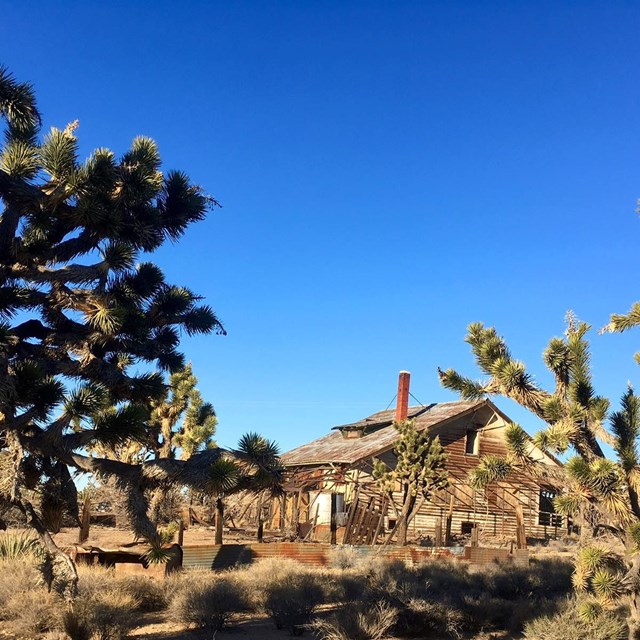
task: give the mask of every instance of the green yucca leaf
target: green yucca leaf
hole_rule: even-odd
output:
[[[556,453],[564,453],[569,447],[573,439],[577,436],[578,430],[574,422],[570,419],[563,419],[554,423],[547,428],[546,433],[546,441],[548,449]]]
[[[600,494],[605,496],[617,491],[621,479],[618,465],[613,461],[603,458],[595,461],[590,465],[590,486]]]
[[[555,422],[565,417],[566,409],[566,405],[562,398],[555,396],[551,396],[550,398],[546,399],[543,405],[544,418],[550,423]]]
[[[160,168],[161,161],[157,144],[153,139],[143,136],[138,136],[132,141],[131,150],[124,156],[123,161],[127,163],[137,163],[143,166],[150,171],[155,171]]]
[[[589,409],[591,417],[594,421],[599,422],[604,421],[606,417],[609,410],[610,405],[610,401],[606,398],[599,396],[597,396],[592,398],[589,405]]]
[[[588,462],[579,456],[575,456],[570,458],[565,465],[565,469],[569,477],[583,486],[591,486],[591,469]]]
[[[509,451],[515,458],[521,461],[529,460],[530,440],[528,436],[521,426],[515,423],[510,423],[505,430],[505,437]]]
[[[605,565],[605,563],[610,559],[610,554],[605,548],[594,546],[587,546],[580,550],[577,557],[576,567],[580,567],[590,575],[592,575],[598,569]]]
[[[584,504],[584,496],[578,493],[567,493],[555,497],[553,500],[554,508],[558,514],[566,516],[572,516],[577,514],[582,504]]]
[[[488,469],[482,466],[479,466],[469,472],[468,477],[468,483],[473,489],[481,491],[489,484],[490,484],[491,480]]]
[[[21,531],[19,532],[0,532],[0,559],[15,559],[24,556],[37,556],[43,554],[44,550],[40,542],[32,531]]]
[[[586,569],[578,566],[574,571],[571,578],[573,587],[577,591],[584,592],[588,590],[589,586],[589,579],[593,573]]]
[[[634,303],[628,314],[613,314],[611,315],[609,324],[602,329],[602,332],[623,332],[640,324],[640,303]]]
[[[121,328],[124,318],[125,313],[123,309],[106,307],[95,304],[91,309],[85,312],[85,316],[90,326],[104,334],[114,334]]]
[[[640,522],[636,521],[627,528],[627,532],[629,536],[633,542],[633,547],[635,551],[640,551]]]
[[[226,335],[226,331],[220,321],[215,314],[210,306],[206,305],[202,305],[193,308],[182,316],[183,325],[189,335],[193,335],[201,333],[208,333],[212,331],[218,335]]]
[[[136,258],[137,252],[131,245],[123,242],[111,242],[100,251],[104,262],[109,270],[116,271],[126,270],[132,268]]]
[[[56,180],[68,180],[76,170],[78,145],[76,137],[72,134],[77,124],[73,123],[64,130],[60,130],[56,128],[52,128],[50,132],[45,138],[40,150],[40,159],[43,169]]]
[[[10,141],[5,145],[0,154],[0,168],[8,174],[19,178],[30,179],[34,177],[38,170],[38,153],[37,148],[25,141],[15,139]]]
[[[589,600],[582,602],[578,606],[578,614],[585,622],[589,624],[593,623],[602,616],[605,610],[604,605],[596,599],[590,599]]]
[[[624,592],[622,577],[621,575],[617,575],[603,568],[597,568],[591,579],[591,584],[597,596],[607,603],[615,600],[621,596]]]
[[[444,371],[439,369],[438,371],[441,384],[446,388],[459,393],[463,399],[470,400],[478,400],[484,398],[486,394],[485,389],[483,384],[464,377],[460,375],[452,369]]]
[[[79,387],[67,395],[64,402],[65,412],[73,419],[79,419],[87,416],[103,408],[108,399],[108,395],[106,389],[99,385],[93,384]]]
[[[252,461],[262,464],[271,462],[275,460],[279,454],[279,447],[274,441],[270,441],[256,433],[250,432],[241,437],[238,444],[237,451],[240,455]]]
[[[32,85],[28,83],[18,83],[6,67],[0,65],[0,114],[6,118],[9,126],[9,133],[8,140],[19,139],[33,139],[40,123],[40,116],[36,104],[35,96]]]
[[[191,184],[188,177],[183,172],[169,172],[165,179],[163,189],[158,199],[159,208],[162,215],[162,223],[165,231],[171,240],[176,240],[182,235],[188,224],[203,219],[206,212],[213,205],[219,205],[215,200],[205,195],[199,187]]]
[[[209,480],[212,491],[218,494],[222,494],[227,493],[235,489],[241,477],[241,472],[240,468],[236,462],[227,458],[219,458],[212,463],[209,472]]]
[[[549,450],[550,446],[549,440],[546,429],[536,432],[532,438],[534,443],[537,447],[543,451]]]
[[[173,348],[167,348],[156,356],[156,362],[159,369],[163,371],[175,372],[183,368],[185,364],[184,355]]]
[[[165,564],[171,557],[171,550],[167,548],[163,547],[162,535],[158,532],[156,535],[146,540],[149,545],[149,549],[143,554],[143,558],[150,564]]]
[[[131,441],[144,442],[146,435],[145,423],[148,418],[148,409],[144,406],[136,404],[129,404],[119,407],[112,407],[102,411],[94,416],[92,438],[93,442],[114,446],[124,444]]]

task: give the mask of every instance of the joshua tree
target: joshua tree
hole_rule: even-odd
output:
[[[188,225],[201,219],[217,203],[179,171],[161,172],[157,146],[150,138],[138,137],[120,159],[107,149],[98,149],[83,163],[77,157],[76,122],[40,137],[41,120],[31,85],[17,82],[5,69],[0,69],[0,115],[5,124],[4,141],[0,147],[0,449],[11,458],[11,475],[3,481],[1,499],[19,508],[54,558],[54,585],[73,595],[77,578],[72,561],[57,548],[36,505],[29,500],[27,491],[38,485],[65,486],[65,496],[75,517],[76,499],[71,470],[113,479],[125,493],[134,533],[156,545],[158,532],[148,515],[148,494],[170,485],[185,485],[200,489],[212,483],[211,466],[215,461],[233,457],[233,453],[214,448],[193,454],[189,459],[157,458],[131,463],[88,455],[95,445],[115,445],[135,440],[148,442],[148,427],[153,405],[166,397],[162,375],[148,371],[148,367],[175,372],[184,367],[184,358],[178,349],[179,333],[225,333],[215,313],[189,289],[167,283],[161,270],[151,262],[137,262],[139,255],[151,253],[167,240],[178,240]],[[270,471],[256,460],[260,474]]]
[[[447,457],[438,437],[432,438],[424,431],[418,430],[413,420],[406,420],[393,424],[398,432],[399,437],[393,449],[396,459],[395,467],[391,468],[381,460],[376,460],[374,467],[374,477],[387,493],[398,514],[395,530],[399,544],[406,545],[408,528],[410,523],[418,511],[424,500],[428,500],[433,493],[448,486],[448,479],[445,466]],[[394,494],[398,489],[402,497],[399,507],[395,505]]]
[[[524,364],[513,358],[505,342],[494,329],[475,322],[469,326],[466,341],[470,344],[478,366],[488,379],[477,382],[452,370],[439,371],[442,384],[467,399],[476,399],[488,395],[501,395],[514,400],[544,420],[548,426],[533,437],[535,442],[543,450],[562,454],[571,449],[575,454],[565,465],[566,491],[555,499],[556,511],[565,515],[589,512],[595,529],[607,529],[623,542],[627,552],[624,559],[598,547],[583,550],[577,559],[574,583],[578,589],[593,593],[595,598],[587,601],[580,611],[587,617],[595,615],[614,598],[626,594],[629,599],[629,638],[640,638],[640,457],[637,440],[640,435],[640,400],[630,387],[622,398],[621,409],[608,416],[610,430],[605,429],[610,401],[595,394],[591,380],[589,346],[585,337],[590,327],[569,314],[565,336],[551,339],[542,359],[555,378],[555,387],[551,392],[541,388],[527,372]],[[531,468],[526,435],[513,425],[507,437],[512,454],[505,460],[494,456],[483,459],[472,480],[477,486],[506,477],[516,465]],[[606,457],[598,441],[609,444],[616,452],[616,461]]]

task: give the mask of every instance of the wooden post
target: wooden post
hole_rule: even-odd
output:
[[[442,517],[437,517],[435,521],[434,544],[435,547],[443,547],[442,522]]]
[[[263,540],[263,535],[264,525],[262,516],[263,506],[263,497],[261,493],[258,499],[257,510],[257,542],[262,544]]]
[[[455,500],[455,496],[453,493],[450,497],[449,507],[446,519],[445,532],[445,546],[451,546],[452,542],[452,538],[451,534],[452,528],[452,522],[454,507]]]
[[[386,495],[382,497],[380,509],[379,516],[376,527],[373,537],[372,544],[377,544],[378,539],[384,523],[384,519],[386,514],[387,508],[387,497]]]
[[[518,504],[515,509],[516,519],[516,543],[518,549],[527,549],[526,534],[522,505]]]
[[[330,544],[334,546],[337,542],[337,535],[336,537],[337,527],[336,515],[337,507],[337,494],[334,492],[331,493],[330,512]]]
[[[78,541],[80,544],[87,540],[89,536],[90,524],[90,516],[91,502],[89,496],[87,495],[84,500],[82,513],[81,516],[81,525],[80,527]]]
[[[280,499],[279,529],[282,534],[285,530],[286,524],[286,501],[287,499],[286,494],[283,494]]]
[[[357,509],[360,491],[360,486],[358,485],[356,489],[355,495],[352,500],[346,525],[345,530],[345,535],[343,541],[344,545],[350,543],[352,529],[356,511]]]
[[[471,533],[470,546],[474,547],[478,547],[479,545],[479,527],[475,523],[471,529]]]
[[[178,533],[177,544],[181,546],[183,546],[184,536],[184,522],[182,518],[180,518],[178,522]]]

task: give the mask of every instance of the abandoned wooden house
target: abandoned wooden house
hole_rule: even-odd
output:
[[[542,463],[543,471],[534,478],[526,473],[512,474],[507,481],[492,483],[483,491],[473,490],[468,483],[468,474],[485,454],[506,455],[505,429],[512,421],[489,400],[449,402],[409,407],[409,373],[400,372],[397,407],[393,410],[381,411],[356,422],[335,427],[327,435],[291,450],[281,457],[287,471],[286,496],[279,507],[281,526],[284,520],[297,523],[302,538],[371,545],[384,539],[384,533],[395,526],[394,506],[384,497],[372,475],[375,458],[394,466],[393,448],[397,438],[394,420],[413,419],[418,428],[439,437],[448,455],[447,470],[451,485],[422,504],[409,529],[409,537],[440,543],[445,538],[451,541],[469,534],[474,527],[488,535],[515,536],[518,518],[523,519],[527,536],[543,538],[557,534],[567,524],[554,512],[552,499],[558,490],[557,476],[562,464],[531,443],[530,455]]]

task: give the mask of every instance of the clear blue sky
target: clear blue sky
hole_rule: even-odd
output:
[[[255,430],[278,441],[284,450],[387,406],[395,394],[399,369],[412,371],[412,393],[424,404],[455,397],[438,386],[436,366],[476,374],[464,337],[466,324],[477,319],[496,326],[543,384],[548,381],[539,356],[549,337],[563,332],[563,315],[570,308],[597,329],[640,297],[637,200],[640,195],[640,47],[640,5],[636,2],[102,2],[39,2],[0,0],[0,59],[21,79],[35,83],[46,126],[62,126],[77,118],[84,152],[103,145],[121,153],[137,133],[157,139],[167,168],[183,169],[225,205],[156,256],[171,280],[200,292],[224,320],[229,336],[185,339],[184,349],[219,416],[218,441],[231,446],[244,431]],[[595,381],[600,392],[619,398],[628,380],[640,382],[631,354],[640,348],[640,332],[619,336],[598,336],[593,332]],[[506,401],[497,404],[532,431],[536,422]]]

